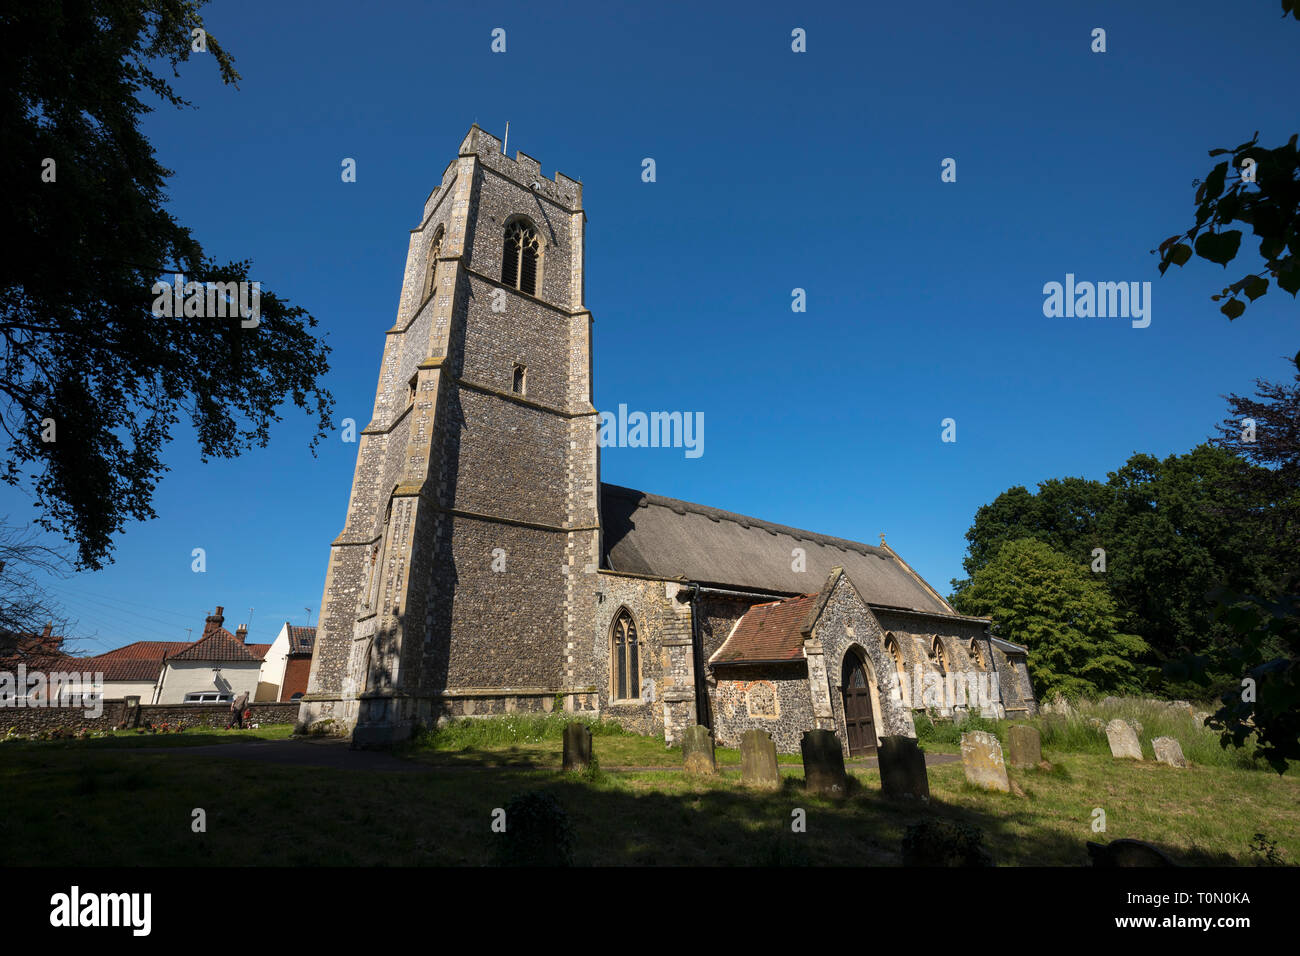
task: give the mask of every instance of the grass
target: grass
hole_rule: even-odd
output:
[[[1035,717],[1010,720],[994,720],[972,717],[960,724],[945,721],[933,723],[923,714],[915,718],[918,741],[930,751],[955,753],[959,751],[961,733],[973,730],[983,730],[995,734],[1005,747],[1007,730],[1014,724],[1026,724],[1039,729],[1044,755],[1049,761],[1066,754],[1090,754],[1110,758],[1110,751],[1104,725],[1117,718],[1141,723],[1142,731],[1137,734],[1145,759],[1154,760],[1152,739],[1166,735],[1178,741],[1185,757],[1193,765],[1274,773],[1267,763],[1255,759],[1253,743],[1241,749],[1221,747],[1219,733],[1199,725],[1185,709],[1171,708],[1159,702],[1134,698],[1119,698],[1102,703],[1085,700],[1074,701],[1068,714],[1041,714]],[[1213,711],[1215,706],[1194,704],[1192,708]],[[1089,722],[1089,718],[1101,721],[1101,727]]]
[[[193,747],[220,744],[235,744],[261,740],[287,740],[293,733],[293,724],[277,725],[265,725],[257,729],[231,730],[204,728],[193,728],[180,733],[138,733],[134,730],[114,731],[101,737],[65,738],[46,740],[8,739],[0,738],[0,755],[16,752],[46,752],[52,750],[112,750],[163,747]]]
[[[438,766],[464,765],[557,768],[561,766],[563,727],[574,718],[565,714],[511,715],[504,717],[465,718],[449,722],[436,729],[423,731],[397,752],[421,763]],[[684,759],[680,746],[667,747],[663,737],[638,736],[611,722],[580,720],[592,730],[594,749],[604,767],[649,767],[680,768]],[[716,761],[720,766],[740,767],[740,753],[738,749],[716,748]],[[778,754],[778,763],[802,765],[800,755]]]
[[[885,800],[874,770],[854,770],[857,792],[842,802],[805,794],[799,768],[783,765],[783,788],[773,792],[748,791],[734,773],[708,778],[689,777],[674,769],[595,774],[590,778],[550,770],[430,768],[420,772],[388,773],[273,765],[216,756],[61,748],[40,743],[36,750],[0,747],[0,865],[489,865],[493,859],[492,813],[522,792],[538,788],[552,795],[566,810],[575,832],[575,862],[581,865],[828,865],[897,864],[906,825],[933,816],[980,826],[996,863],[1007,865],[1078,865],[1086,862],[1085,840],[1133,837],[1155,843],[1185,864],[1256,864],[1264,858],[1250,849],[1256,833],[1264,833],[1284,863],[1300,862],[1300,781],[1250,771],[1212,767],[1175,768],[1087,754],[1066,756],[1050,771],[1010,771],[1025,796],[984,792],[968,786],[959,763],[930,767],[931,804]],[[791,812],[798,807],[807,812],[807,833],[790,833]],[[597,737],[594,748],[605,765],[612,761],[606,746],[624,737]],[[1095,807],[1106,812],[1107,831],[1099,836],[1090,829]],[[207,833],[191,831],[194,808],[207,811]],[[15,849],[40,845],[39,855]]]

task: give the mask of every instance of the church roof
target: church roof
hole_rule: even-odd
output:
[[[803,629],[819,595],[811,593],[782,601],[752,606],[738,621],[722,645],[710,658],[709,664],[795,661],[803,659]]]
[[[892,550],[810,532],[704,506],[602,483],[603,565],[611,570],[667,578],[683,578],[697,583],[793,595],[805,593],[810,584],[823,581],[834,567],[842,567],[867,603],[949,616],[954,613]],[[793,569],[795,547],[804,549],[806,566],[802,572]]]

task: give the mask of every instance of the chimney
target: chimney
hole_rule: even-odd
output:
[[[240,643],[247,643],[247,629],[246,625],[240,625],[237,629],[235,636]]]
[[[221,606],[217,606],[214,614],[207,616],[205,620],[205,625],[202,637],[205,638],[215,633],[222,628],[224,620],[223,612],[224,608]]]
[[[43,629],[41,636],[43,641],[47,640],[51,637],[52,631],[52,622],[47,622]]]

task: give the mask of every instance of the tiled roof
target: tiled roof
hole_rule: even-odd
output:
[[[254,658],[260,660],[264,660],[268,651],[273,646],[270,644],[246,644],[244,645]]]
[[[289,654],[311,654],[313,650],[316,632],[316,627],[288,625]]]
[[[169,661],[253,661],[258,660],[244,644],[223,628],[215,628],[212,633],[181,651],[169,657]]]
[[[704,506],[603,483],[600,487],[603,533],[602,566],[612,570],[715,585],[793,595],[803,593],[810,581],[823,580],[833,567],[843,567],[867,603],[949,616],[955,613],[920,580],[892,550],[810,532]],[[803,550],[803,571],[795,569],[792,557],[796,548]]]
[[[161,659],[142,658],[122,658],[114,660],[106,660],[102,657],[87,659],[82,662],[82,669],[94,673],[102,673],[104,681],[156,682],[165,662]]]
[[[741,617],[724,643],[710,658],[710,664],[785,661],[803,660],[803,629],[818,599],[818,594],[806,594],[782,601],[753,606]]]
[[[155,659],[160,660],[164,657],[174,654],[190,646],[193,642],[185,641],[138,641],[99,655],[94,659],[100,661],[113,661],[133,659]]]

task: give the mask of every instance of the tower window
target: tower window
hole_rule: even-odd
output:
[[[513,374],[512,389],[515,394],[524,395],[526,387],[526,367],[521,364],[515,364],[513,370]]]
[[[613,625],[611,662],[613,683],[612,692],[615,700],[640,699],[639,659],[638,636],[634,620],[626,608],[622,608],[616,618]]]
[[[436,292],[436,272],[437,260],[440,253],[444,233],[443,227],[439,226],[430,247],[426,260],[426,273],[422,301],[426,301]]]
[[[504,239],[502,283],[531,295],[537,295],[540,251],[540,242],[536,230],[525,221],[516,220],[506,228]]]
[[[407,408],[411,407],[415,401],[418,384],[418,372],[416,376],[412,376],[408,383]]]

